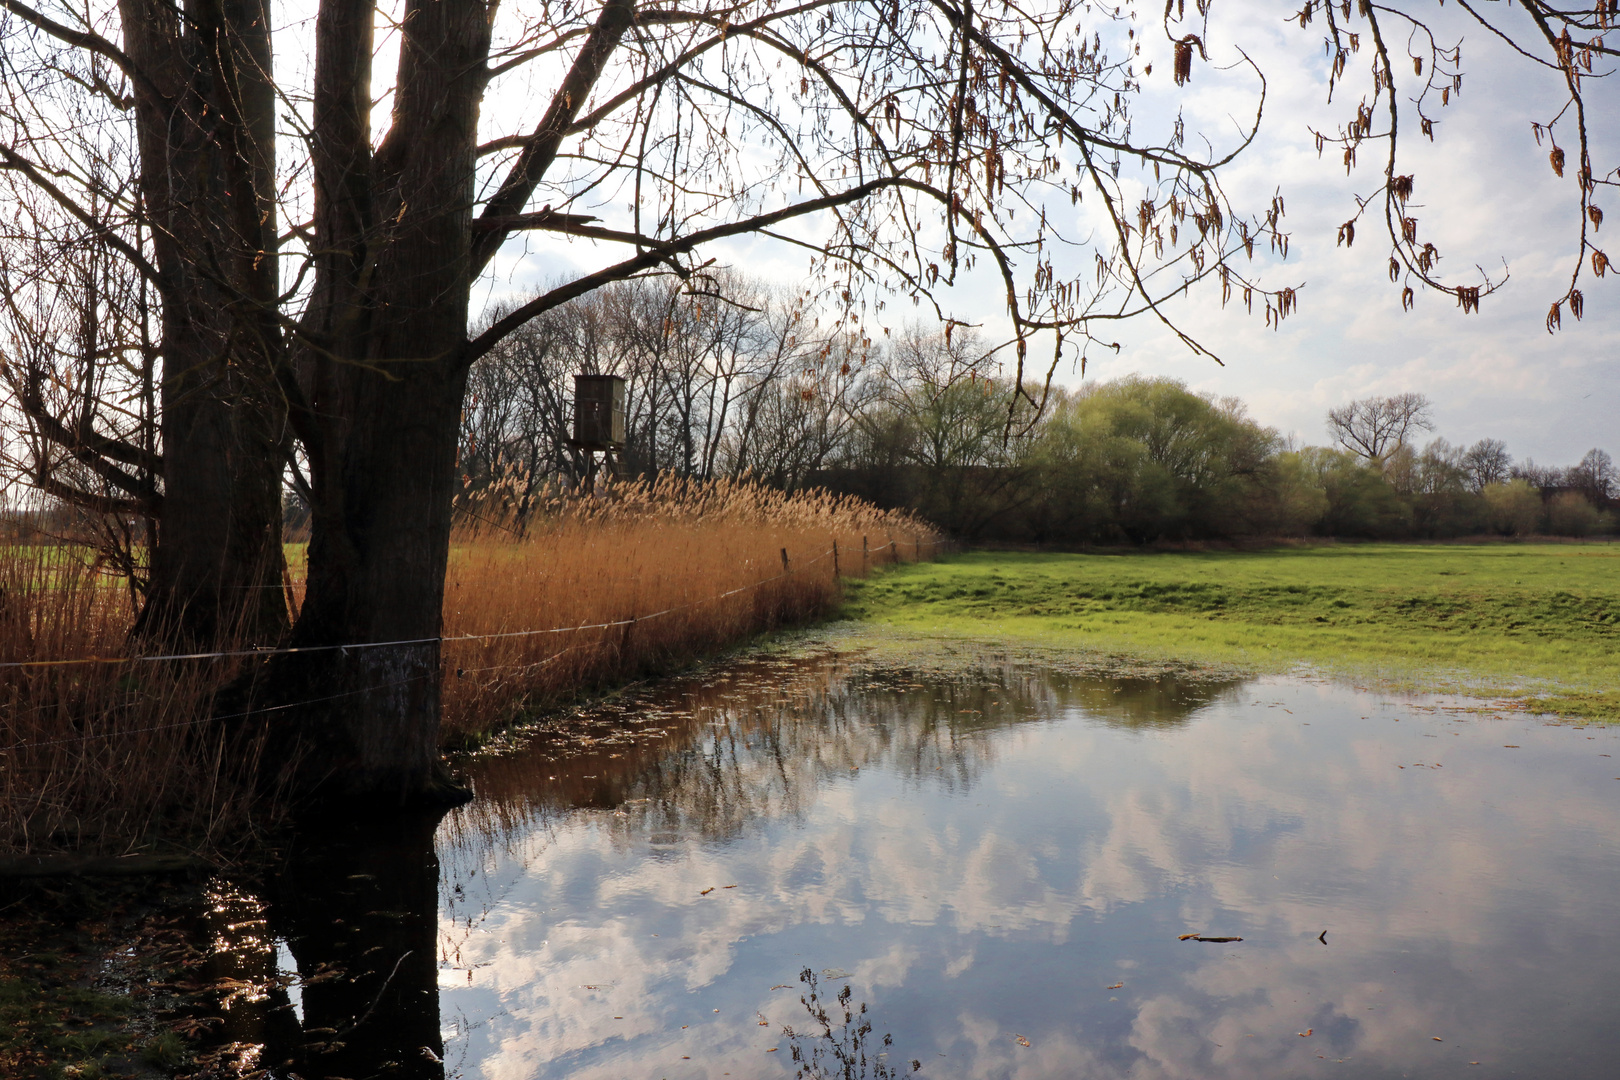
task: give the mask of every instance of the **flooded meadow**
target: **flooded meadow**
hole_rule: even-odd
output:
[[[834,1077],[1595,1077],[1612,1075],[1620,1044],[1611,1004],[1620,997],[1620,765],[1620,734],[1304,679],[1235,680],[1167,671],[1110,676],[985,655],[949,665],[914,665],[835,650],[742,660],[620,698],[524,735],[466,765],[478,798],[451,814],[315,829],[273,880],[211,884],[212,976],[230,989],[212,1060],[279,1077],[561,1078]]]

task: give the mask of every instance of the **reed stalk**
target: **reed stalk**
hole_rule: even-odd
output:
[[[881,512],[862,502],[815,492],[785,494],[749,480],[603,483],[593,496],[553,489],[519,513],[511,496],[517,485],[497,484],[459,502],[444,604],[443,730],[446,747],[465,747],[515,718],[605,686],[665,672],[764,631],[822,616],[837,606],[842,577],[936,553],[941,537],[910,515]],[[221,692],[240,671],[240,658],[155,662],[131,659],[128,583],[104,573],[82,547],[54,542],[0,546],[0,678],[0,854],[64,851],[109,855],[166,846],[213,853],[239,842],[277,812],[250,780],[257,746],[228,743],[230,726],[208,723],[223,708]],[[293,600],[303,595],[294,558]]]

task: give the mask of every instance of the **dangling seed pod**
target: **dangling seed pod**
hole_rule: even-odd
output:
[[[1192,44],[1188,41],[1184,40],[1176,42],[1174,52],[1174,79],[1178,86],[1186,84],[1190,79],[1192,60]]]

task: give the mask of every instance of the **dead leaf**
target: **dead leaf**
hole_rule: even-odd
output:
[[[1122,983],[1118,983],[1107,987],[1105,989],[1112,990],[1121,988],[1125,985]]]
[[[708,888],[700,891],[700,895],[705,896],[715,891],[713,886]]]
[[[1313,1028],[1308,1028],[1306,1032],[1296,1033],[1301,1037],[1308,1037],[1312,1035],[1314,1030]]]
[[[1015,1037],[1017,1044],[1026,1048],[1031,1046],[1031,1045],[1028,1039],[1021,1035],[1016,1035]]]

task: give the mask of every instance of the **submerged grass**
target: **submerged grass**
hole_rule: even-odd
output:
[[[1581,545],[1329,545],[1244,552],[1074,554],[979,552],[852,586],[845,612],[865,622],[914,632],[1032,642],[1093,651],[1276,671],[1307,665],[1327,674],[1414,688],[1528,696],[1530,707],[1593,719],[1620,718],[1620,544]]]

